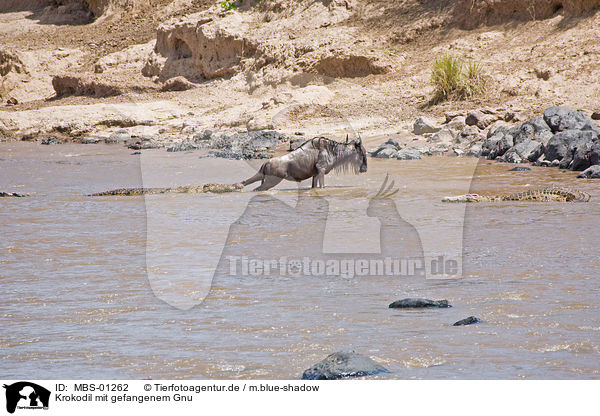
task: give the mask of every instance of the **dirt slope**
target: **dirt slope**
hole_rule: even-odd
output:
[[[174,137],[186,126],[216,129],[246,129],[277,128],[291,132],[301,130],[309,134],[341,134],[352,130],[372,135],[402,132],[421,113],[440,118],[447,110],[486,107],[511,109],[525,118],[555,103],[596,111],[600,88],[600,1],[577,1],[463,0],[452,6],[441,0],[404,0],[393,2],[378,0],[336,0],[313,2],[306,0],[244,1],[240,8],[224,12],[217,3],[203,0],[152,1],[110,0],[6,1],[0,8],[0,92],[2,104],[13,97],[19,104],[0,107],[0,133],[6,137],[36,137],[58,132],[70,136],[108,134],[116,127],[114,117],[145,121],[138,129],[146,134]],[[427,105],[433,90],[429,77],[432,61],[448,52],[482,64],[492,80],[487,94],[469,101]],[[162,91],[165,81],[180,75],[188,80],[184,91]],[[152,111],[170,103],[175,110],[170,118]],[[89,116],[88,105],[97,110],[100,103],[108,110]],[[81,105],[81,111],[52,111],[67,104],[71,110]],[[103,123],[102,113],[113,121]]]

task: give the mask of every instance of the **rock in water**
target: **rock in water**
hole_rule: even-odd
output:
[[[305,370],[302,376],[302,380],[333,380],[352,377],[360,377],[390,372],[386,368],[378,364],[370,358],[359,354],[353,351],[341,351],[330,355],[320,362]]]
[[[82,144],[94,144],[98,143],[102,140],[105,140],[105,138],[95,137],[85,137],[80,140],[81,145]]]
[[[420,150],[414,147],[410,147],[412,148],[406,148],[399,151],[395,154],[395,158],[399,160],[416,160],[421,159],[421,154]]]
[[[470,316],[466,318],[458,321],[453,324],[453,326],[461,326],[470,325],[482,322],[480,319],[474,316]]]
[[[415,122],[413,128],[413,133],[417,135],[422,135],[428,133],[435,133],[442,129],[436,125],[433,121],[425,117],[418,117]]]
[[[525,171],[531,171],[531,168],[522,166],[518,166],[508,170],[510,171],[514,171],[518,172]]]
[[[389,308],[446,308],[451,307],[447,300],[443,300],[435,301],[429,299],[419,298],[407,298],[393,302],[389,306]]]
[[[58,141],[56,137],[52,136],[49,137],[44,139],[41,142],[42,145],[54,145],[58,144]]]
[[[600,165],[593,165],[588,168],[582,172],[576,177],[578,178],[582,178],[589,179],[600,178]]]
[[[22,194],[21,194],[13,192],[1,192],[0,190],[0,197],[24,197],[28,195]]]
[[[376,158],[382,158],[387,159],[396,157],[398,151],[393,145],[385,144],[376,149],[372,154],[372,156]]]

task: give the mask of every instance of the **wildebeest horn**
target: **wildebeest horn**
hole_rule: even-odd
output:
[[[349,140],[348,133],[346,136],[346,143],[344,144],[348,144]]]
[[[359,133],[357,142],[360,143],[362,142],[362,138],[361,137]]]

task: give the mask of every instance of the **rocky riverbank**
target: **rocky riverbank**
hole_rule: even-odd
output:
[[[552,106],[539,115],[522,122],[520,114],[500,108],[495,110],[487,108],[463,112],[459,111],[447,112],[443,120],[436,120],[423,116],[417,117],[410,130],[400,127],[398,134],[390,134],[383,143],[376,145],[375,138],[365,137],[368,146],[376,146],[369,151],[370,157],[386,159],[413,160],[432,155],[483,157],[500,162],[519,164],[528,163],[537,166],[557,167],[581,172],[580,178],[600,178],[600,128],[598,121],[600,114],[577,110],[562,106]],[[123,145],[133,150],[162,148],[169,152],[202,150],[202,156],[232,159],[262,159],[272,157],[276,148],[294,150],[310,137],[301,131],[288,134],[273,130],[244,131],[240,130],[213,131],[192,126],[184,126],[179,134],[153,135],[136,134],[134,129],[121,128],[106,136],[89,136],[77,137],[72,140],[84,144],[102,143]],[[39,142],[44,145],[55,145],[62,141],[55,136],[46,136]],[[528,168],[519,166],[523,170]]]
[[[198,150],[206,150],[205,155],[209,157],[219,157],[229,159],[264,159],[272,156],[272,150],[281,144],[290,142],[290,137],[275,131],[215,132],[208,130],[199,131],[193,127],[182,129],[182,135],[178,137],[161,138],[156,136],[131,134],[127,129],[120,129],[108,136],[96,136],[77,138],[72,141],[84,144],[120,144],[134,150],[157,149],[161,148],[169,152],[193,151]],[[39,142],[43,145],[54,145],[62,143],[56,136],[48,136]]]
[[[386,135],[399,141],[400,159],[411,159],[426,153],[466,152],[492,121],[524,122],[554,104],[597,110],[600,47],[589,39],[598,38],[600,17],[598,1],[554,9],[539,1],[525,9],[508,0],[483,3],[459,2],[403,1],[392,8],[376,0],[319,2],[283,0],[268,2],[245,1],[230,9],[214,2],[190,0],[148,2],[105,0],[101,8],[96,1],[12,0],[0,7],[0,140],[40,140],[53,136],[60,140],[78,140],[84,143],[99,142],[125,128],[141,147],[198,147],[196,135],[206,130],[230,135],[249,131],[274,130],[290,135],[301,130],[308,137],[323,135],[339,139],[356,130],[365,138]],[[447,53],[481,65],[489,79],[487,93],[458,102],[430,103],[436,87],[431,82],[432,63]],[[443,129],[428,142],[404,144],[399,132],[411,132],[405,125],[424,113]],[[447,122],[443,116],[466,108],[459,119]],[[462,134],[449,136],[445,128]],[[514,25],[488,26],[511,21]],[[472,108],[482,110],[470,117]]]
[[[531,163],[537,166],[552,166],[577,171],[584,171],[580,177],[598,177],[598,166],[600,162],[600,126],[583,111],[560,106],[551,106],[542,115],[534,117],[519,124],[519,117],[511,111],[484,109],[467,112],[457,112],[447,113],[445,121],[438,123],[426,117],[420,117],[415,120],[412,133],[416,136],[421,136],[427,143],[418,146],[403,144],[392,138],[369,153],[377,158],[420,159],[422,155],[445,154],[449,155],[483,157],[500,162],[515,163]],[[599,114],[595,113],[591,115],[597,119]]]

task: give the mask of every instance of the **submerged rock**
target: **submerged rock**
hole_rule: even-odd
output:
[[[396,139],[390,138],[386,142],[382,144],[376,149],[369,153],[371,156],[377,158],[392,158],[396,157],[398,151],[401,147],[400,143]]]
[[[586,178],[584,179],[600,178],[600,165],[593,165],[588,168],[582,172],[576,177],[578,178]]]
[[[81,145],[82,144],[95,144],[106,139],[107,138],[97,137],[85,137],[80,140]]]
[[[387,145],[391,145],[395,147],[396,149],[400,149],[402,147],[400,143],[399,143],[397,139],[393,138],[390,138],[383,144]]]
[[[372,155],[373,157],[378,158],[388,159],[397,157],[398,151],[395,147],[390,145],[384,144],[383,147],[378,148]]]
[[[483,322],[480,319],[474,316],[470,316],[466,318],[458,321],[453,324],[453,326],[463,326],[475,324]]]
[[[127,147],[134,150],[151,149],[160,148],[159,144],[155,142],[155,139],[151,136],[142,136],[137,138],[133,138],[127,143]]]
[[[508,170],[510,171],[514,171],[518,172],[525,171],[531,171],[531,168],[522,166],[518,166]]]
[[[302,376],[302,380],[333,380],[352,377],[361,377],[390,372],[386,368],[380,365],[368,357],[359,354],[353,351],[340,351],[330,355],[320,362],[305,370]]]
[[[428,299],[422,298],[407,298],[393,302],[389,306],[389,308],[446,308],[451,307],[447,300],[442,300],[436,301]]]
[[[423,149],[412,147],[410,148],[406,148],[401,150],[396,153],[394,157],[399,160],[416,160],[421,159],[421,154]]]
[[[41,142],[42,145],[55,145],[59,143],[56,137],[52,136],[49,137],[44,139]]]

